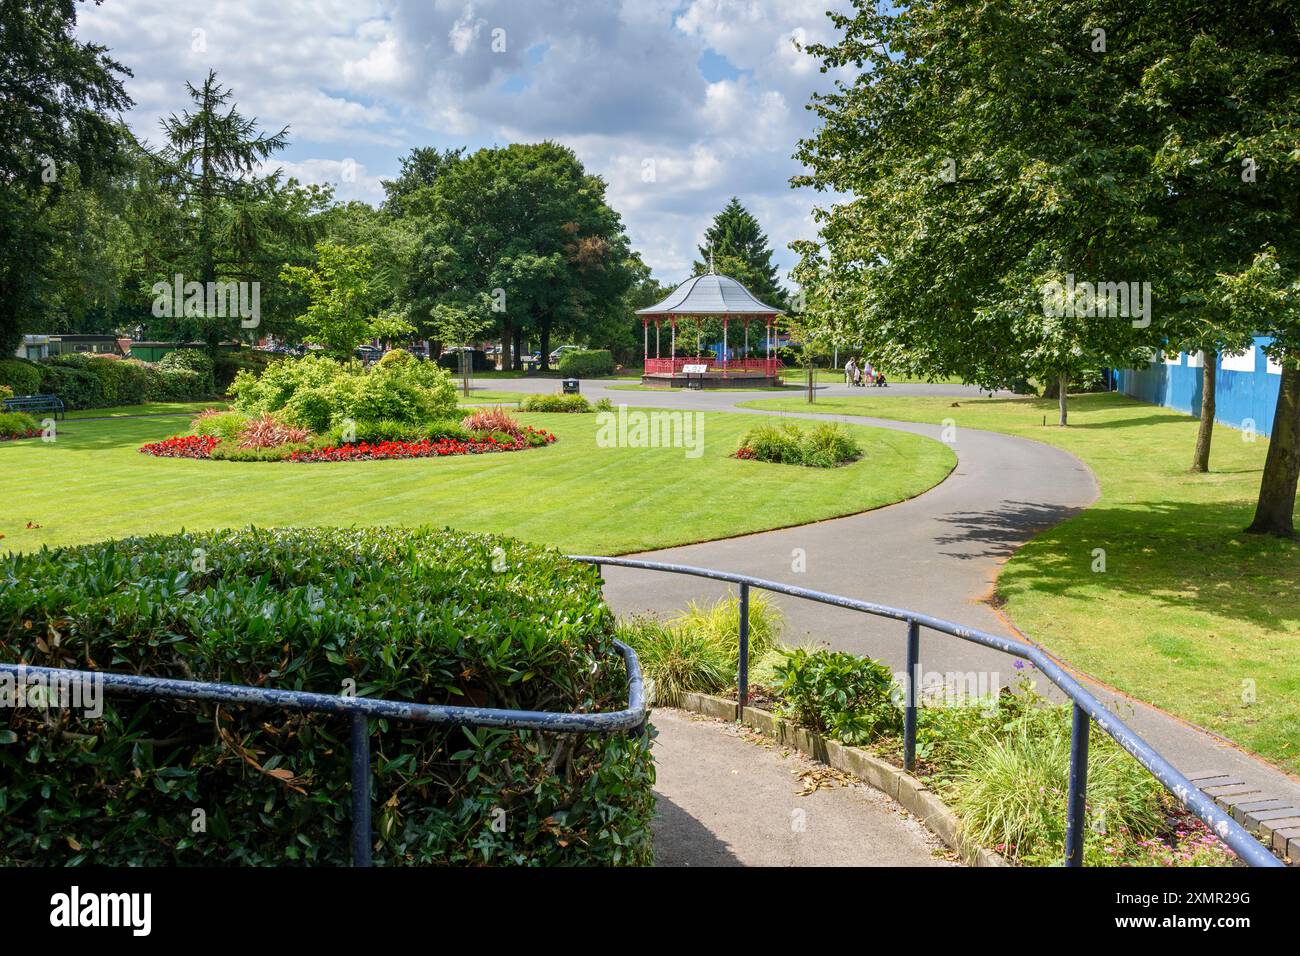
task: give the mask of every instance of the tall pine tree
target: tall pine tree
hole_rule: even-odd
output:
[[[773,251],[757,219],[733,196],[705,233],[705,242],[698,248],[702,259],[693,264],[693,275],[708,273],[711,251],[715,271],[735,279],[743,284],[762,302],[783,309],[787,302],[787,294],[778,279],[776,266],[770,261]]]

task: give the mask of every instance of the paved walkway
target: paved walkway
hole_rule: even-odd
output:
[[[657,866],[951,866],[941,855],[945,846],[885,794],[838,774],[796,752],[787,752],[737,726],[671,709],[656,709],[652,719],[659,733],[655,743],[657,812],[654,833]],[[818,774],[820,786],[810,787],[807,773]]]
[[[1077,459],[1053,446],[964,427],[956,435],[957,468],[942,484],[915,499],[875,511],[794,528],[664,550],[643,557],[728,570],[924,612],[998,634],[1019,636],[986,601],[1001,563],[1032,536],[1090,505],[1099,493],[1091,472]],[[1218,770],[1237,776],[1269,795],[1300,806],[1300,781],[1208,732],[1085,679],[1084,683],[1186,775]],[[905,669],[904,626],[794,599],[777,599],[787,617],[787,642],[816,642],[881,659],[899,671]],[[674,612],[690,600],[713,600],[727,590],[700,579],[606,567],[606,597],[618,614],[640,611]],[[599,382],[582,382],[584,395],[635,405],[776,414],[734,408],[738,402],[774,396],[774,392],[659,392],[611,389]],[[922,668],[928,672],[983,672],[1007,682],[1014,672],[1009,657],[942,635],[922,632]],[[898,399],[911,395],[976,396],[972,387],[943,385],[894,385],[885,393]],[[835,419],[941,437],[937,426],[830,415]],[[547,392],[555,390],[555,380],[523,379],[490,387]],[[832,384],[818,390],[822,395],[879,394]],[[806,554],[806,570],[796,574],[792,565],[796,547]]]

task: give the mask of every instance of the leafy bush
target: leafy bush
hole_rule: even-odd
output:
[[[93,372],[88,369],[65,364],[41,364],[40,393],[58,395],[68,410],[87,409],[105,407],[110,404],[106,399],[102,380]]]
[[[211,390],[201,373],[181,368],[157,368],[151,379],[150,388],[147,398],[151,401],[188,401],[200,399],[210,394]]]
[[[92,357],[85,367],[100,378],[106,405],[136,405],[146,401],[150,390],[151,376],[147,369],[138,364],[124,361],[115,356],[104,355]]]
[[[524,426],[503,408],[498,406],[495,407],[478,409],[465,416],[462,422],[463,427],[472,433],[485,435],[498,432],[507,434],[512,438],[519,438],[524,432]]]
[[[457,410],[455,388],[446,372],[427,362],[394,360],[367,369],[354,362],[345,365],[327,357],[310,356],[302,359],[288,359],[270,364],[259,377],[241,370],[231,387],[237,409],[251,415],[274,412],[284,421],[319,433],[350,420],[360,425],[387,420],[420,424],[450,418]]]
[[[240,371],[245,371],[255,375],[260,374],[271,361],[270,355],[263,352],[242,348],[238,350],[220,349],[214,357],[212,375],[216,388],[222,391],[226,390]]]
[[[968,739],[953,770],[947,793],[961,819],[962,828],[973,839],[1014,859],[1037,865],[1058,864],[1064,852],[1069,765],[1070,705],[1034,707],[999,733],[978,733]],[[1093,728],[1089,751],[1087,820],[1096,832],[1121,832],[1131,839],[1150,838],[1164,825],[1163,790],[1158,782],[1103,732]]]
[[[276,448],[287,444],[304,445],[311,436],[309,431],[301,427],[286,425],[271,414],[264,414],[248,421],[239,432],[237,444],[243,449],[261,449]]]
[[[626,674],[612,641],[614,626],[593,569],[508,538],[389,526],[381,529],[257,529],[140,538],[0,558],[0,659],[44,666],[99,666],[119,672],[336,693],[433,703],[548,710],[612,710],[626,706]],[[74,709],[7,708],[0,717],[0,864],[345,864],[349,859],[348,722],[336,716],[110,696],[99,720]],[[377,864],[644,864],[650,862],[653,770],[647,737],[564,735],[528,731],[442,729],[390,720],[371,722]],[[207,833],[191,832],[192,810],[206,810]]]
[[[839,423],[820,423],[806,431],[792,422],[780,425],[761,425],[749,431],[742,439],[736,457],[778,463],[827,468],[858,459],[863,455],[862,449]]]
[[[531,395],[524,399],[520,406],[521,411],[530,412],[561,413],[586,413],[592,410],[591,406],[583,396],[576,394],[554,394],[550,395]]]
[[[639,616],[619,623],[618,636],[636,651],[645,675],[651,684],[653,702],[665,706],[675,706],[681,703],[681,695],[688,691],[715,693],[735,684],[736,670],[726,648],[714,641],[708,633],[669,626],[649,616]]]
[[[222,441],[210,449],[206,455],[209,459],[237,462],[274,462],[287,460],[297,453],[306,453],[312,451],[312,445],[305,442],[289,442],[259,447],[247,447],[236,442]]]
[[[191,421],[191,429],[193,433],[202,436],[214,436],[223,441],[236,443],[241,433],[250,420],[247,415],[234,411],[223,411],[215,409],[206,409]]]
[[[14,358],[0,358],[0,384],[10,387],[15,395],[28,395],[38,393],[42,378],[41,367],[30,361]]]
[[[614,371],[614,360],[609,350],[585,350],[583,351],[567,351],[562,353],[558,365],[559,372],[566,377],[588,378],[611,375]]]
[[[157,364],[160,369],[181,369],[197,373],[209,392],[215,390],[215,362],[207,352],[196,349],[177,349],[163,355]]]
[[[620,624],[622,639],[637,651],[647,677],[654,681],[656,700],[669,705],[677,704],[683,691],[712,693],[736,685],[739,656],[739,598],[729,596],[708,607],[691,604],[682,614],[665,624],[649,617],[636,617]],[[780,610],[763,595],[751,594],[749,613],[749,667],[775,646],[782,623]]]
[[[897,703],[896,683],[888,667],[877,661],[844,652],[822,650],[812,651],[801,648],[787,652],[785,661],[777,666],[778,691],[783,701],[782,713],[816,732],[852,745],[860,745],[899,730],[902,725],[902,712]]]
[[[605,396],[597,400],[593,405],[593,409],[598,412],[610,412],[614,410],[615,406],[609,397]]]
[[[19,412],[7,412],[0,410],[0,438],[28,437],[39,430],[39,424],[36,418],[27,413]]]

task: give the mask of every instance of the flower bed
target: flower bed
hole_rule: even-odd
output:
[[[216,436],[203,435],[176,436],[142,446],[139,452],[159,457],[207,459],[219,440]]]
[[[319,462],[373,460],[393,460],[509,452],[547,445],[556,441],[555,434],[527,426],[517,439],[497,432],[480,440],[465,441],[447,438],[435,440],[358,442],[304,449],[295,445],[283,458],[266,457],[255,460],[272,461]],[[159,457],[209,459],[221,439],[207,435],[183,435],[142,446],[139,452]]]
[[[401,441],[363,442],[293,453],[287,460],[302,462],[405,459],[518,451],[539,445],[553,443],[556,439],[552,433],[527,428],[525,436],[514,440],[507,440],[493,436],[481,441],[462,441],[447,439],[432,441],[427,439],[416,442]],[[537,440],[530,441],[528,435],[537,436]]]

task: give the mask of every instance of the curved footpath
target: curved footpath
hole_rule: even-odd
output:
[[[1021,637],[987,602],[1000,564],[1031,537],[1090,505],[1099,495],[1094,477],[1078,459],[1050,445],[963,427],[952,444],[959,464],[945,481],[917,498],[870,512],[793,528],[645,553],[639,557],[727,570],[926,613],[997,634]],[[1186,775],[1222,770],[1273,797],[1300,807],[1300,782],[1210,733],[1085,679],[1090,689]],[[787,620],[785,641],[818,643],[880,659],[899,671],[905,670],[905,625],[803,601],[777,597]],[[727,589],[697,578],[607,567],[606,598],[617,613],[679,611],[689,600],[715,600]],[[772,396],[773,392],[658,392],[615,389],[595,381],[582,383],[584,395],[633,405],[804,417],[810,413],[781,413],[735,408],[737,402]],[[983,673],[1006,684],[1015,673],[1011,657],[940,634],[922,631],[921,660],[925,673]],[[692,772],[717,776],[727,772],[702,758],[699,749],[680,748],[666,735],[660,756],[695,763]],[[975,388],[948,385],[893,385],[887,393],[896,398],[912,395],[977,396]],[[834,420],[908,431],[940,439],[939,426],[835,415]],[[519,379],[487,386],[529,392],[554,391],[554,379]],[[840,384],[818,389],[821,395],[865,394]],[[664,780],[680,779],[677,766],[664,766]],[[805,560],[805,571],[793,570],[799,549]],[[671,736],[680,722],[664,723]],[[664,824],[680,815],[666,814]]]

